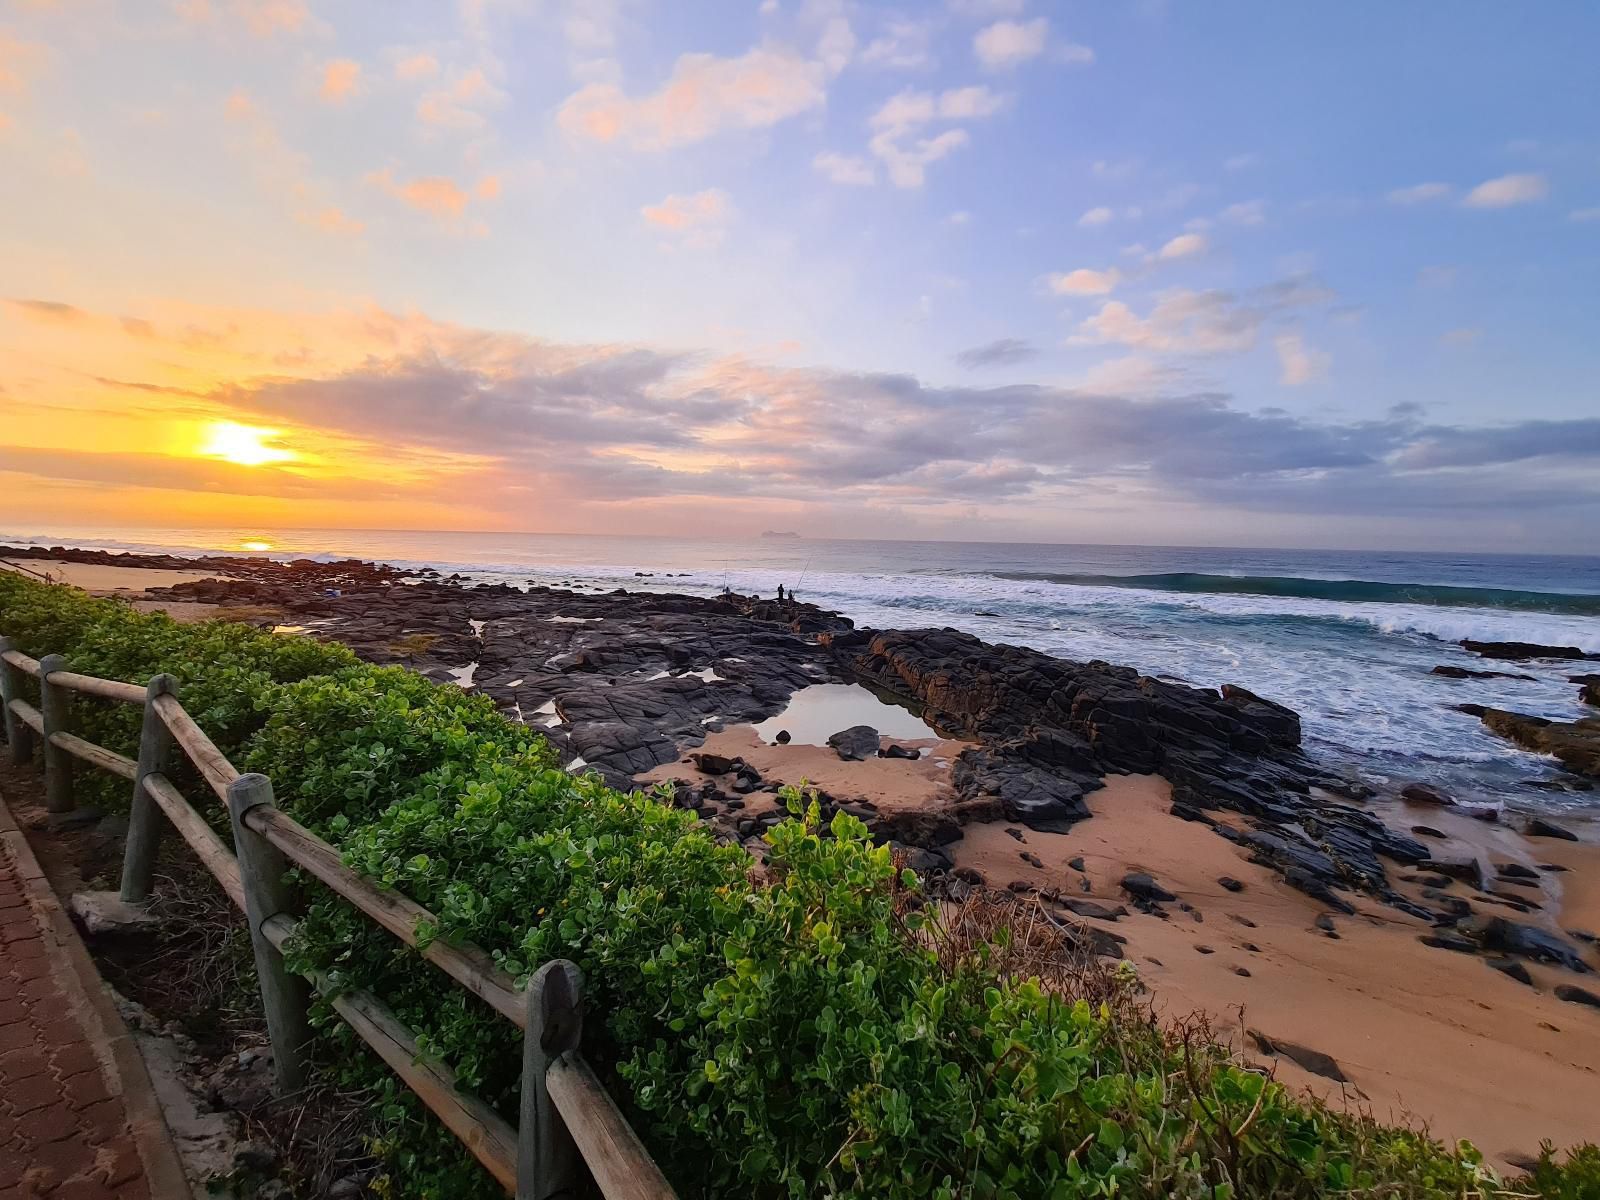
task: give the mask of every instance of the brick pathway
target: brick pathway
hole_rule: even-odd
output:
[[[40,912],[11,840],[0,838],[0,1200],[21,1200],[44,1195],[56,1200],[146,1200],[152,1194],[127,1116],[115,1068],[102,1063],[94,1047],[105,1038],[76,973],[65,964],[61,937],[49,914]]]

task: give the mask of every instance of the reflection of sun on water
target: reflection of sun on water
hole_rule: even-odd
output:
[[[273,543],[263,540],[250,539],[252,540],[243,540],[238,544],[242,550],[253,552],[265,552],[273,549]]]
[[[213,421],[206,425],[198,451],[200,455],[216,458],[244,466],[259,466],[268,463],[295,459],[298,455],[278,443],[279,430],[225,421]]]

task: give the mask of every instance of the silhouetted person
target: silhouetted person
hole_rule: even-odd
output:
[[[780,604],[784,601],[785,595],[785,588],[780,584],[777,588],[777,599]]]

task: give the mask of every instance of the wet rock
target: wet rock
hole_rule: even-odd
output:
[[[1122,877],[1119,886],[1130,895],[1137,899],[1149,902],[1168,902],[1175,901],[1177,897],[1162,887],[1148,874],[1140,872],[1130,872]]]
[[[1423,783],[1411,783],[1402,788],[1400,795],[1401,799],[1413,804],[1446,807],[1452,806],[1456,803],[1452,797],[1436,788]]]
[[[920,758],[919,750],[892,743],[879,752],[880,757],[905,760],[916,760]]]
[[[1536,817],[1530,819],[1524,828],[1525,836],[1557,839],[1575,842],[1579,840],[1577,835],[1566,828],[1544,818]]]
[[[1484,882],[1484,875],[1481,862],[1474,856],[1469,855],[1425,859],[1418,865],[1425,871],[1467,883],[1476,888],[1482,889]]]
[[[1244,890],[1244,884],[1238,880],[1227,876],[1219,878],[1217,882],[1226,890],[1233,893],[1237,893]]]
[[[1424,825],[1415,825],[1411,827],[1411,832],[1416,835],[1437,838],[1444,838],[1448,836],[1442,831],[1430,826]]]
[[[1569,984],[1562,984],[1553,989],[1554,995],[1564,1001],[1588,1006],[1600,1009],[1600,995],[1582,987]]]
[[[1067,866],[1073,870],[1082,873],[1086,870],[1084,859],[1080,856],[1075,856],[1067,861]]]
[[[1430,673],[1436,675],[1455,679],[1478,678],[1506,678],[1524,680],[1531,680],[1536,677],[1518,673],[1473,670],[1452,665],[1440,665],[1434,667]]]
[[[1423,935],[1418,938],[1420,943],[1428,947],[1448,950],[1461,953],[1475,953],[1478,949],[1478,943],[1470,939],[1450,934],[1439,934]]]
[[[1580,973],[1592,970],[1574,948],[1559,937],[1535,926],[1523,924],[1498,916],[1477,915],[1463,920],[1458,926],[1458,931],[1488,951],[1528,958],[1561,966]]]
[[[1600,778],[1600,717],[1585,717],[1573,722],[1560,722],[1541,717],[1487,707],[1476,714],[1491,731],[1529,750],[1554,756],[1568,771]]]
[[[911,846],[933,848],[959,841],[963,836],[961,826],[954,816],[947,812],[923,810],[905,810],[884,814],[874,814],[867,826],[878,841],[898,842]]]
[[[791,735],[788,730],[784,729],[778,731],[774,738],[775,743],[781,745],[786,745],[790,743],[791,739]]]
[[[830,735],[826,744],[835,750],[840,759],[847,761],[860,761],[877,756],[880,738],[876,729],[867,725],[857,725]]]
[[[1517,641],[1481,641],[1470,639],[1463,639],[1460,644],[1467,650],[1485,658],[1513,661],[1542,658],[1546,659],[1573,660],[1600,657],[1587,655],[1577,646],[1556,646]]]
[[[1526,967],[1515,959],[1505,958],[1492,958],[1486,960],[1486,965],[1527,986],[1532,986],[1533,982],[1532,978]]]

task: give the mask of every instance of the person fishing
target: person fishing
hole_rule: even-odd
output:
[[[785,591],[784,587],[781,583],[777,588],[777,599],[780,604],[784,601],[785,595]]]

